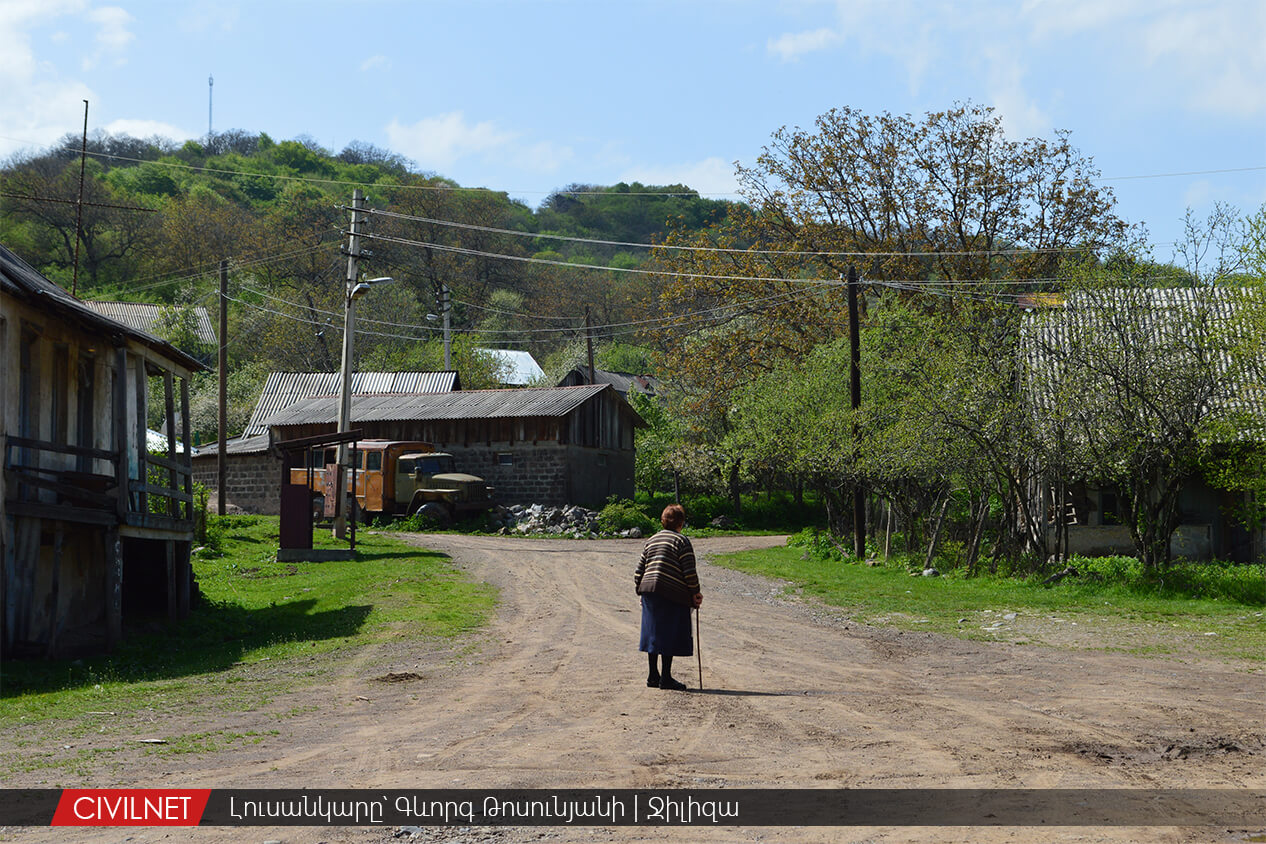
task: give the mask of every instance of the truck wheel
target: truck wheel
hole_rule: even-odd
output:
[[[427,521],[431,523],[438,528],[446,528],[451,521],[451,517],[447,509],[442,505],[435,502],[428,502],[420,507],[416,512],[417,515],[421,516]]]
[[[324,517],[324,499],[323,495],[314,495],[312,498],[312,517],[314,523],[321,521]]]

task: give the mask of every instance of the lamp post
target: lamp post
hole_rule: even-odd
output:
[[[337,432],[344,433],[350,430],[351,379],[353,367],[353,348],[355,324],[355,314],[354,307],[356,300],[367,293],[373,285],[393,281],[392,277],[380,277],[349,284],[345,297],[345,319],[342,350],[340,407]],[[337,474],[335,485],[335,515],[333,532],[336,537],[343,538],[346,532],[345,486],[348,466],[348,450],[346,442],[338,445]]]

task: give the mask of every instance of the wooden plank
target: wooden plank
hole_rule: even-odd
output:
[[[38,519],[50,518],[54,517],[60,520],[77,523],[112,526],[118,524],[118,517],[114,512],[97,508],[84,508],[65,505],[55,506],[39,502],[9,502],[8,507],[10,515]]]
[[[178,577],[177,582],[178,596],[177,606],[179,618],[185,618],[190,614],[193,577],[191,561],[192,542],[182,542],[177,545],[177,567]]]
[[[111,461],[117,460],[117,453],[95,448],[60,444],[29,438],[13,436],[8,436],[6,445],[15,448],[28,448]]]
[[[184,475],[192,475],[192,470],[191,466],[176,460],[172,460],[155,455],[146,454],[145,463],[168,469],[173,472]]]
[[[167,596],[167,613],[169,622],[178,620],[177,578],[176,565],[175,542],[169,539],[164,543],[165,557],[165,566],[167,586],[166,590]]]
[[[181,411],[182,429],[180,439],[184,446],[183,458],[182,462],[190,468],[190,472],[184,476],[184,492],[190,496],[185,515],[189,519],[194,519],[193,489],[191,459],[192,459],[190,429],[190,406],[189,379],[186,377],[181,379]]]
[[[135,420],[135,429],[131,432],[136,438],[135,448],[139,480],[148,480],[147,462],[148,454],[147,431],[147,392],[148,382],[146,361],[138,355],[134,369],[134,390],[136,415]],[[137,504],[137,510],[144,513],[149,511],[148,495],[141,490]]]
[[[171,370],[165,370],[163,374],[168,453],[168,458],[174,465],[177,461],[175,420],[174,387],[173,376]],[[180,510],[179,503],[169,497],[168,504],[168,513],[174,517],[180,516]],[[169,468],[168,486],[173,489],[177,489],[179,481],[177,474],[174,468]]]
[[[127,414],[126,410],[127,398],[126,387],[127,381],[126,348],[121,346],[116,349],[116,364],[113,403],[113,439],[117,455],[116,472],[117,487],[120,491],[117,500],[117,516],[120,521],[125,520],[129,505],[129,497],[126,493],[128,478],[128,463],[126,455],[127,441]]]
[[[16,599],[17,595],[16,580],[16,531],[9,531],[7,541],[0,546],[0,578],[2,582],[0,589],[0,597],[3,601],[3,626],[0,630],[0,638],[6,646],[14,641],[16,618]]]
[[[152,485],[138,481],[130,481],[129,486],[130,492],[152,495],[178,501],[192,501],[192,496],[185,493],[177,489]]]
[[[12,474],[16,476],[20,484],[56,492],[65,497],[91,505],[107,508],[113,508],[115,501],[115,497],[107,494],[86,490],[81,487],[49,480],[32,473],[19,470],[10,470]],[[48,503],[42,505],[48,507]]]
[[[60,592],[60,583],[63,558],[64,529],[62,521],[54,522],[54,544],[50,591],[48,599],[49,611],[49,633],[46,654],[46,658],[51,658],[56,654],[57,640],[61,625],[62,614],[60,610],[61,597]]]
[[[110,529],[105,533],[105,569],[106,631],[108,648],[113,649],[122,641],[122,583],[123,575],[122,542],[118,529]]]

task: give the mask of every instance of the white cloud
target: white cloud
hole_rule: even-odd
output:
[[[425,118],[407,127],[393,119],[385,130],[392,149],[418,162],[423,168],[443,172],[451,169],[455,163],[464,158],[506,148],[518,137],[515,133],[501,130],[491,121],[469,123],[460,111]]]
[[[832,28],[820,28],[811,31],[785,34],[767,41],[767,51],[776,55],[783,61],[794,61],[809,53],[829,48],[843,42],[843,36]]]
[[[83,69],[90,70],[103,61],[110,60],[117,64],[123,64],[126,60],[126,49],[134,38],[128,27],[133,20],[132,16],[120,7],[109,6],[93,9],[87,13],[87,19],[98,26],[95,38],[95,49],[83,60]]]
[[[361,64],[359,69],[363,72],[368,72],[374,70],[385,69],[389,68],[390,63],[386,56],[380,55],[376,55],[366,59]]]
[[[660,185],[683,184],[705,195],[712,196],[737,194],[738,188],[733,163],[725,161],[719,157],[710,157],[701,161],[674,165],[637,165],[628,167],[621,175],[620,180],[627,182],[637,181],[647,185]]]
[[[84,5],[76,0],[5,0],[0,6],[0,70],[0,156],[7,156],[20,150],[47,146],[82,123],[82,100],[94,98],[92,90],[82,81],[61,79],[53,68],[38,59],[32,46],[31,31],[38,27],[50,25],[70,15],[82,14]]]

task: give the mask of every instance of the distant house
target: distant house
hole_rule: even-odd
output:
[[[1180,408],[1184,415],[1199,411],[1213,418],[1232,412],[1261,420],[1259,431],[1266,436],[1266,376],[1260,357],[1255,367],[1242,368],[1227,357],[1219,330],[1257,330],[1236,322],[1245,307],[1266,308],[1261,294],[1234,288],[1178,288],[1107,291],[1050,296],[1024,304],[1032,311],[1026,321],[1026,348],[1029,395],[1042,430],[1042,419],[1054,412],[1053,389],[1063,376],[1062,369],[1080,358],[1062,352],[1077,345],[1094,346],[1102,335],[1107,351],[1091,377],[1079,380],[1092,394],[1097,383],[1108,383],[1104,370],[1115,366],[1139,368],[1140,374],[1166,365],[1178,367],[1188,358],[1205,359],[1212,374],[1207,383],[1172,400],[1192,406]],[[1234,514],[1252,503],[1250,494],[1217,489],[1197,476],[1184,480],[1177,497],[1177,526],[1169,542],[1173,558],[1204,559],[1216,558],[1243,562],[1266,559],[1266,528],[1247,529]],[[1063,503],[1052,488],[1043,493],[1051,514],[1059,515],[1049,523],[1050,533],[1066,527],[1069,553],[1089,555],[1134,554],[1132,535],[1123,519],[1121,490],[1089,478],[1080,478],[1066,486]],[[1094,416],[1073,428],[1073,436],[1094,437]],[[1163,407],[1149,411],[1140,407],[1136,413],[1168,412],[1178,407]],[[1093,395],[1079,394],[1081,402],[1093,405]],[[1121,383],[1111,385],[1111,391],[1121,391]]]
[[[498,362],[501,370],[501,384],[506,387],[522,387],[536,384],[545,377],[544,371],[529,352],[488,348],[478,348],[477,352],[492,358]]]
[[[269,375],[250,419],[242,434],[226,441],[226,499],[228,504],[252,513],[275,514],[279,512],[280,480],[280,464],[269,452],[268,418],[302,400],[316,396],[337,396],[341,389],[341,375],[337,372],[319,372],[297,373],[275,372]],[[352,375],[351,388],[352,394],[410,394],[453,391],[461,388],[458,372],[357,372]],[[212,491],[212,501],[216,498],[218,487],[218,443],[210,443],[200,447],[193,461],[195,479]]]
[[[631,499],[634,492],[634,430],[647,424],[609,384],[571,387],[466,391],[420,395],[366,395],[353,398],[350,422],[369,439],[422,440],[454,455],[458,470],[481,476],[495,487],[498,504],[537,503],[555,506],[573,504],[597,508],[613,495]],[[338,398],[330,397],[303,400],[268,419],[275,441],[333,433],[337,424]]]
[[[187,418],[189,378],[202,364],[153,334],[97,312],[52,283],[10,251],[0,245],[0,485],[0,656],[57,656],[112,646],[122,638],[125,622],[156,615],[177,618],[188,612],[193,586],[190,558],[194,527],[191,473],[188,430],[179,429],[175,420]],[[151,451],[146,423],[149,403],[164,404],[167,427],[160,437],[161,454]],[[159,384],[157,396],[148,394],[153,383]]]
[[[647,396],[658,395],[662,388],[661,382],[653,376],[609,371],[594,368],[593,384],[610,384],[623,397],[627,398],[630,393],[636,393]],[[578,366],[569,371],[560,381],[558,386],[576,386],[590,383],[588,366]]]

